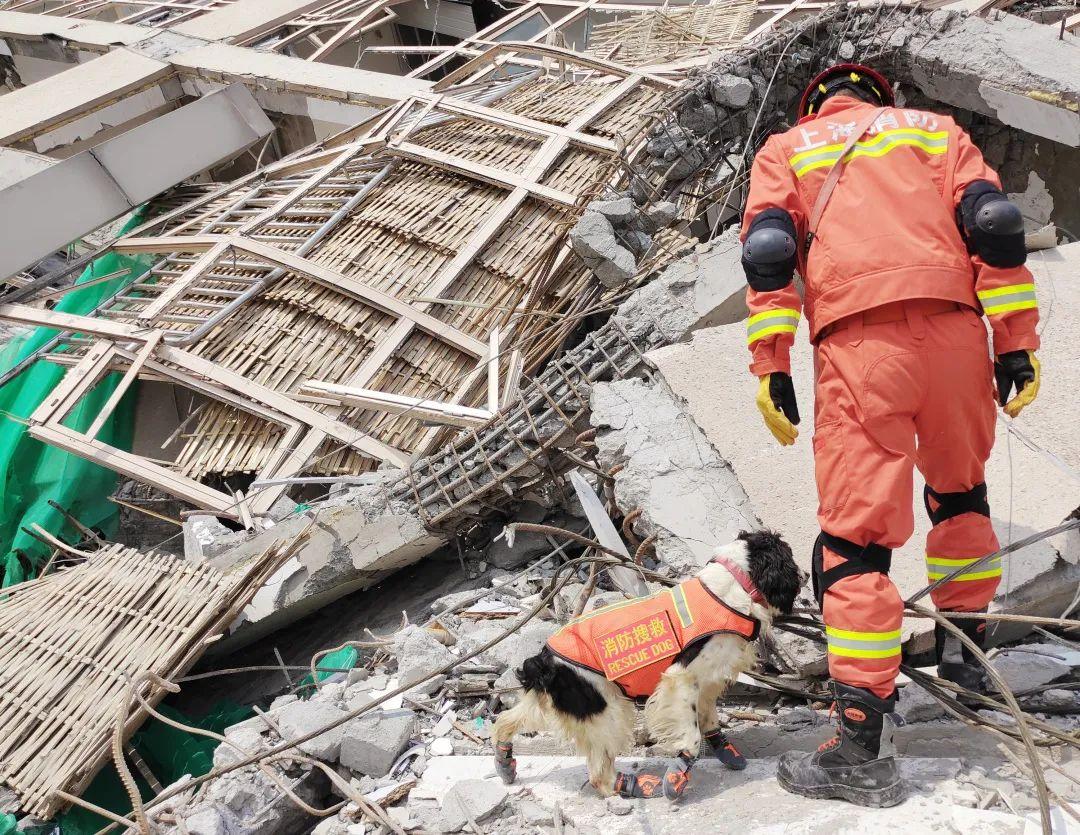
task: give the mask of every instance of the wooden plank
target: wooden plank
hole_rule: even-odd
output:
[[[1064,29],[1068,32],[1080,31],[1080,13],[1076,13],[1066,18],[1064,22]]]
[[[523,357],[520,350],[514,348],[509,361],[509,367],[507,376],[504,385],[499,406],[503,409],[507,408],[514,400],[517,396],[520,379],[523,368]]]
[[[216,247],[225,240],[224,236],[212,235],[144,237],[127,237],[118,239],[113,248],[115,252],[123,254],[171,254],[177,252],[194,253],[204,253]]]
[[[602,152],[613,153],[618,152],[615,143],[609,140],[570,130],[564,127],[533,119],[460,99],[455,99],[444,95],[433,107],[437,111],[457,114],[473,120],[546,138],[553,136],[561,136],[566,138],[573,144]],[[430,97],[424,94],[413,97],[419,101],[429,101]]]
[[[288,396],[272,390],[218,364],[178,348],[164,345],[157,350],[158,357],[166,362],[171,363],[241,394],[246,397],[307,425],[378,460],[385,460],[397,466],[405,466],[410,460],[408,455],[316,410],[298,403]]]
[[[78,362],[68,370],[60,381],[37,407],[28,419],[31,425],[46,423],[57,413],[69,398],[92,384],[92,377],[96,377],[109,363],[109,356],[113,345],[107,341],[101,341],[92,345]],[[90,379],[90,383],[85,382]]]
[[[489,338],[489,348],[486,360],[487,364],[487,395],[488,411],[493,415],[499,411],[499,366],[500,344],[500,332],[498,326],[492,328]]]
[[[229,512],[233,502],[231,496],[208,487],[195,480],[179,475],[165,467],[150,462],[140,456],[121,451],[95,440],[91,440],[80,434],[63,426],[47,425],[33,425],[27,430],[32,437],[97,463],[129,477],[158,487],[168,493],[205,509],[221,512]]]
[[[387,153],[412,159],[494,185],[509,189],[523,188],[533,195],[561,205],[572,207],[576,206],[577,197],[569,193],[543,185],[517,174],[475,162],[466,158],[406,142],[387,146]]]
[[[19,304],[0,305],[0,319],[34,327],[45,327],[63,331],[76,332],[113,340],[145,343],[155,333],[155,329],[138,327],[120,322],[115,322],[107,319],[66,313],[54,310],[41,309]]]
[[[455,404],[382,392],[375,390],[348,386],[318,381],[309,381],[302,386],[302,390],[354,407],[382,411],[397,415],[406,413],[415,418],[437,423],[466,427],[477,427],[483,425],[493,416],[491,412]]]

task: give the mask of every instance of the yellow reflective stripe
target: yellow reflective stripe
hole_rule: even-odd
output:
[[[1002,569],[999,567],[991,570],[976,572],[963,573],[949,582],[958,582],[988,579],[999,577],[1002,575]],[[947,576],[952,572],[928,572],[927,577],[933,581]]]
[[[681,622],[683,628],[687,628],[693,624],[693,617],[683,590],[680,586],[676,586],[668,590],[672,597],[677,614]]]
[[[786,308],[767,310],[750,316],[747,321],[747,345],[752,344],[756,341],[776,333],[796,333],[800,314],[799,310]]]
[[[868,140],[860,140],[855,144],[855,148],[872,148],[887,141],[894,141],[898,138],[909,137],[907,138],[929,140],[930,144],[944,140],[947,144],[948,138],[948,131],[931,132],[916,128],[900,128],[881,132]],[[802,160],[822,154],[829,153],[839,154],[844,149],[844,143],[825,145],[796,154],[789,158],[789,163],[794,167]]]
[[[982,557],[954,557],[938,556],[926,554],[927,577],[932,581],[944,578],[948,576],[957,569],[977,563]],[[1002,576],[1002,566],[1001,557],[999,556],[986,563],[980,571],[962,573],[949,582],[957,582],[989,579]]]
[[[854,640],[881,641],[895,639],[899,639],[902,633],[900,629],[884,632],[863,632],[844,630],[830,626],[826,626],[826,632],[829,636]]]
[[[860,658],[887,658],[901,655],[901,648],[898,644],[895,648],[885,649],[858,649],[847,647],[840,647],[829,644],[829,653],[835,655]]]
[[[984,313],[987,315],[992,315],[1027,309],[1037,309],[1037,301],[1033,299],[992,306],[984,306]]]
[[[1036,290],[1034,283],[1024,283],[1020,284],[1010,285],[976,292],[980,301],[1004,295],[1010,295],[1023,292],[1033,292]]]
[[[772,309],[752,315],[747,320],[747,326],[751,325],[763,320],[773,318],[800,318],[800,312],[795,309]]]
[[[747,344],[749,345],[761,339],[776,333],[788,333],[795,334],[798,328],[794,325],[776,325],[770,327],[764,328],[755,332],[747,337]]]
[[[879,158],[899,147],[909,146],[916,147],[932,155],[940,155],[946,153],[948,149],[947,145],[932,145],[915,138],[896,138],[881,147],[870,149],[861,148],[858,144],[849,154],[847,160],[859,157]],[[832,156],[816,160],[795,168],[796,177],[801,177],[807,173],[818,168],[835,165],[837,158],[837,154]]]
[[[1037,303],[1034,283],[1021,283],[980,291],[977,294],[984,307],[984,314],[993,315],[1028,309],[1037,309]]]
[[[867,632],[847,630],[826,626],[829,653],[835,655],[860,658],[887,658],[901,655],[901,629],[882,632]]]

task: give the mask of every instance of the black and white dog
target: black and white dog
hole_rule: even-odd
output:
[[[585,758],[591,784],[603,796],[617,792],[625,796],[648,797],[662,793],[672,799],[680,797],[687,783],[689,771],[705,738],[718,758],[730,768],[744,768],[745,761],[720,730],[715,701],[740,674],[755,667],[757,626],[768,629],[775,615],[789,613],[807,576],[796,567],[790,548],[779,535],[769,531],[741,532],[735,541],[719,549],[711,562],[694,578],[697,597],[723,616],[757,624],[749,635],[719,629],[701,634],[682,645],[675,644],[653,691],[635,694],[647,698],[644,717],[651,736],[675,756],[664,778],[616,773],[615,756],[628,750],[632,743],[636,707],[619,678],[613,681],[592,666],[567,657],[557,634],[540,653],[527,659],[517,674],[525,691],[519,704],[499,715],[493,730],[497,773],[508,784],[517,777],[511,742],[516,734],[550,730],[572,740]]]

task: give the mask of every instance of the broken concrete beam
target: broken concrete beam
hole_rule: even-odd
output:
[[[443,544],[444,538],[427,530],[418,514],[404,503],[390,498],[391,477],[386,481],[349,490],[339,498],[284,521],[238,545],[211,562],[226,573],[243,571],[248,560],[265,550],[270,542],[297,535],[311,524],[310,536],[290,562],[257,594],[228,638],[221,642],[229,652],[354,591],[369,588],[393,572],[424,557]]]
[[[1069,35],[1059,39],[1057,29],[1007,14],[995,15],[993,19],[974,16],[957,16],[942,10],[932,14],[930,20],[941,25],[933,38],[909,38],[899,52],[913,80],[924,93],[944,103],[993,117],[1003,123],[1075,148],[1080,145],[1080,39]]]
[[[693,332],[699,329],[742,320],[746,316],[745,293],[745,277],[741,267],[741,249],[737,229],[728,229],[714,240],[668,266],[656,279],[641,288],[622,304],[615,315],[619,325],[639,344],[671,344],[683,341]]]
[[[743,322],[699,331],[690,343],[654,351],[648,355],[672,390],[688,402],[688,411],[725,460],[729,462],[750,499],[752,510],[765,524],[781,532],[793,548],[802,568],[809,570],[812,545],[818,533],[812,443],[813,365],[804,324],[800,328],[792,354],[794,384],[803,416],[802,435],[793,447],[780,448],[762,424],[754,403],[757,381],[749,374]],[[1003,543],[1055,526],[1077,507],[1080,492],[1074,473],[1080,472],[1080,450],[1074,427],[1075,393],[1080,387],[1080,343],[1074,338],[1080,315],[1080,287],[1074,278],[1080,266],[1080,244],[1073,244],[1029,256],[1044,317],[1041,355],[1046,373],[1038,399],[1014,424],[1030,441],[1058,456],[1065,469],[1008,433],[1005,417],[998,421],[997,440],[986,473],[994,528]],[[1004,575],[993,610],[1059,617],[1071,600],[1080,576],[1080,537],[1074,532],[1051,541],[1043,541],[1003,559]],[[895,552],[890,575],[905,598],[925,585],[924,541],[930,526],[921,505],[923,485],[917,471],[914,494],[915,532],[909,543]],[[913,619],[905,623],[908,652],[922,652],[932,648],[932,623]],[[992,644],[1017,638],[1024,629],[1004,624],[990,631]]]

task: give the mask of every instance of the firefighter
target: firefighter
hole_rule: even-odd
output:
[[[1037,312],[1033,277],[1026,267],[1022,217],[965,131],[947,116],[896,106],[888,80],[869,67],[843,63],[815,77],[801,99],[797,126],[767,140],[754,161],[742,231],[742,260],[748,283],[750,371],[759,378],[756,403],[779,444],[792,445],[798,436],[799,413],[790,374],[789,352],[804,307],[815,355],[814,451],[820,534],[814,549],[814,586],[826,625],[831,685],[839,719],[838,735],[812,754],[789,752],[779,762],[778,779],[787,790],[812,797],[836,797],[864,805],[890,806],[905,796],[890,741],[901,647],[902,599],[889,577],[891,553],[913,534],[913,465],[926,478],[925,506],[933,526],[926,541],[927,576],[934,581],[999,549],[991,523],[983,470],[994,440],[995,395],[1011,418],[1034,400],[1039,388]],[[931,597],[940,610],[984,612],[1001,578],[1000,558],[935,589]],[[982,672],[966,649],[938,628],[936,646],[940,675],[972,690],[986,687]],[[985,620],[965,618],[957,623],[978,646],[984,645]],[[792,281],[796,270],[804,281],[803,300]],[[990,321],[994,360],[981,314]]]

